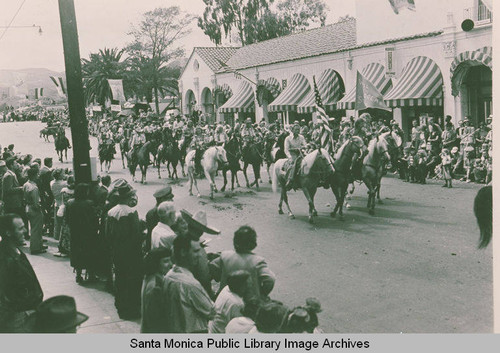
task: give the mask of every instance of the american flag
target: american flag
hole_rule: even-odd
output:
[[[313,80],[315,97],[315,107],[316,109],[318,122],[321,124],[321,136],[320,140],[321,148],[326,149],[329,153],[332,152],[333,141],[332,140],[333,138],[332,131],[329,125],[329,120],[322,103],[321,95],[320,94],[316,83],[315,76],[313,76]]]

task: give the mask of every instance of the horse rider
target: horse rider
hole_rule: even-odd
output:
[[[196,126],[195,133],[191,140],[190,149],[195,151],[194,161],[195,165],[195,170],[198,174],[202,174],[203,170],[201,164],[201,160],[204,152],[206,148],[206,139],[200,126]]]
[[[257,136],[257,133],[254,127],[253,127],[251,118],[247,118],[245,122],[245,125],[241,128],[240,135],[242,139],[243,143],[243,150],[247,148],[251,142],[253,142]]]
[[[139,150],[146,142],[146,138],[143,129],[139,126],[133,131],[130,143],[130,148],[132,152],[132,157],[134,158],[136,157]]]
[[[295,181],[296,176],[298,168],[297,165],[300,165],[302,158],[302,150],[308,145],[305,139],[300,133],[300,127],[297,123],[292,126],[292,133],[286,137],[284,144],[284,152],[288,158],[288,162],[291,166],[288,173],[288,179],[286,185],[286,189],[296,188]]]
[[[223,126],[219,124],[219,126],[218,124],[214,133],[214,137],[215,145],[220,146],[222,146],[228,141],[228,137],[225,131],[224,130]]]
[[[305,141],[309,140],[310,134],[310,130],[307,124],[306,123],[305,119],[302,119],[299,124],[300,126],[300,134],[307,140]]]

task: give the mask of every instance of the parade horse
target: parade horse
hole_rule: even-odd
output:
[[[110,169],[111,163],[114,157],[115,152],[116,154],[115,143],[113,142],[104,142],[100,144],[99,143],[98,149],[100,164],[101,173],[102,171],[103,162],[105,165],[106,173],[109,173]]]
[[[63,153],[64,151],[64,156],[67,161],[67,150],[71,147],[69,141],[66,136],[62,133],[59,133],[55,138],[54,142],[56,151],[60,162],[62,163],[63,161]]]
[[[150,155],[153,151],[154,147],[152,142],[148,140],[143,146],[139,147],[136,153],[134,153],[134,150],[130,150],[127,154],[127,162],[129,170],[132,175],[132,179],[135,183],[136,179],[135,178],[135,173],[138,165],[141,171],[141,183],[144,184],[146,183],[146,175],[148,166],[151,164],[150,159]]]
[[[186,138],[180,138],[180,133],[181,135],[180,131],[178,131],[175,136],[179,137],[178,141],[178,145],[180,153],[180,158],[181,170],[184,177],[186,176],[185,169],[185,161],[187,154],[188,147],[190,146],[192,139],[192,137]]]
[[[201,161],[201,165],[203,169],[206,178],[210,184],[210,199],[213,199],[213,195],[214,191],[217,192],[217,187],[214,180],[216,171],[217,171],[220,164],[223,168],[228,163],[225,149],[220,146],[211,146],[203,154]],[[195,164],[194,159],[196,151],[192,150],[187,153],[185,160],[185,163],[187,167],[188,175],[190,183],[189,190],[189,195],[193,196],[192,190],[193,182],[196,188],[198,198],[200,194],[195,176]]]
[[[370,215],[374,215],[375,202],[376,194],[380,195],[380,191],[381,179],[384,173],[386,164],[389,161],[393,161],[397,147],[396,142],[390,132],[386,132],[378,135],[369,142],[368,149],[368,153],[365,157],[361,169],[361,179],[368,188],[368,199],[367,206]],[[381,203],[380,196],[379,197],[379,203]]]
[[[42,138],[43,137],[46,142],[50,142],[49,137],[49,136],[53,136],[54,138],[55,139],[57,135],[58,128],[53,126],[49,126],[40,130],[40,138]]]
[[[227,171],[231,171],[231,190],[234,190],[234,183],[236,178],[237,187],[240,187],[237,174],[238,171],[241,170],[240,161],[241,152],[240,143],[239,139],[234,135],[225,143],[224,148],[225,149],[228,163],[226,167],[222,171],[224,179],[224,184],[220,191],[225,191],[227,183]]]
[[[323,186],[326,188],[331,187],[332,178],[334,171],[333,160],[325,149],[317,149],[305,155],[300,164],[298,174],[298,182],[308,202],[309,208],[309,214],[308,219],[310,223],[313,223],[313,217],[318,215],[314,203],[314,198],[318,187]],[[291,219],[295,218],[289,206],[286,187],[287,181],[287,175],[288,171],[285,164],[288,160],[287,158],[276,161],[272,175],[272,188],[275,193],[279,184],[281,188],[281,194],[279,204],[279,214],[283,214],[282,205],[284,200],[288,210],[288,215]]]
[[[340,220],[344,220],[343,215],[343,206],[348,186],[351,181],[351,167],[353,162],[353,158],[355,154],[361,155],[366,149],[363,140],[357,136],[353,136],[341,146],[336,155],[336,159],[333,164],[335,171],[332,177],[332,190],[336,199],[336,204],[333,211],[332,210],[331,215],[334,219],[338,211]]]
[[[286,131],[277,136],[276,142],[274,139],[266,139],[264,147],[264,161],[266,165],[266,169],[269,177],[269,183],[271,183],[271,177],[270,168],[273,163],[278,160],[286,157],[284,150],[284,142],[287,135]]]
[[[259,189],[260,170],[263,160],[263,147],[262,142],[258,141],[253,142],[249,142],[247,146],[242,149],[243,172],[246,182],[247,189],[248,188],[254,185]],[[250,185],[247,175],[247,169],[249,165],[252,165],[255,181]]]
[[[124,169],[126,168],[125,161],[126,163],[128,153],[130,150],[129,142],[126,136],[124,135],[122,135],[119,142],[121,158],[122,160],[122,165]]]
[[[164,141],[159,147],[157,152],[156,165],[158,169],[158,178],[161,179],[160,169],[161,163],[166,163],[169,178],[173,178],[175,175],[175,179],[178,179],[177,168],[178,163],[181,161],[181,153],[179,148],[178,143],[172,136],[167,136]],[[172,171],[171,173],[170,166],[172,166]]]

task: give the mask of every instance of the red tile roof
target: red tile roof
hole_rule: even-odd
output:
[[[231,57],[239,48],[235,47],[195,47],[194,50],[197,54],[198,53],[205,63],[215,72],[219,70],[221,66],[218,60],[223,61],[221,62],[226,63]]]
[[[353,17],[333,24],[302,32],[276,38],[242,47],[228,60],[227,65],[234,69],[239,69],[264,65],[286,61],[295,60],[318,55],[340,51],[352,47],[356,45],[356,21]]]

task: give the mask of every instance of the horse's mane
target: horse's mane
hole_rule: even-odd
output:
[[[347,145],[350,141],[351,140],[348,140],[344,142],[344,143],[339,149],[334,156],[334,157],[336,160],[340,158],[341,157],[344,150]]]

